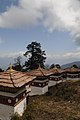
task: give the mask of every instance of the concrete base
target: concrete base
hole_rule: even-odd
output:
[[[67,80],[80,80],[80,78],[71,78],[67,77]]]
[[[44,87],[39,87],[31,86],[31,92],[29,94],[30,96],[37,95],[41,95],[46,93],[47,91],[48,93],[48,85]]]
[[[48,86],[50,87],[60,83],[62,82],[62,80],[56,81],[49,80]]]
[[[55,81],[50,80],[48,84],[49,87],[53,86],[57,84],[57,82]]]

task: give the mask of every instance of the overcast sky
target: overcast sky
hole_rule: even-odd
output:
[[[80,0],[0,0],[0,67],[4,67],[13,61],[14,61],[14,58],[20,55],[23,56],[23,52],[24,54],[27,49],[26,48],[27,45],[33,41],[41,42],[42,50],[45,50],[47,58],[46,61],[46,63],[52,64],[53,63],[58,63],[62,65],[62,64],[66,63],[80,60]]]

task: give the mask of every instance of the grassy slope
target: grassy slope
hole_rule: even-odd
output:
[[[73,82],[69,81],[67,82],[61,83],[56,86],[54,86],[50,88],[49,87],[49,92],[44,95],[31,97],[30,96],[28,108],[27,109],[24,113],[23,118],[22,116],[21,120],[80,120],[80,81]]]

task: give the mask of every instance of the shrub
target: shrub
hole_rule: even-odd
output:
[[[12,115],[11,114],[11,119],[9,120],[22,120],[20,116],[16,113]]]

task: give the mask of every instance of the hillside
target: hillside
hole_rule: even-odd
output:
[[[74,64],[78,66],[79,69],[80,67],[80,61],[76,61],[74,62],[65,64],[60,67],[64,69],[66,68],[70,68],[73,64],[74,66]]]
[[[50,88],[49,87],[49,92],[44,95],[31,97],[29,99],[29,104],[27,109],[24,113],[23,117],[20,119],[14,119],[17,120],[80,120],[80,81],[72,82],[74,81],[66,81],[68,82],[61,83],[56,86],[54,86]]]

